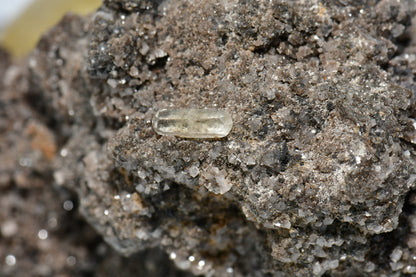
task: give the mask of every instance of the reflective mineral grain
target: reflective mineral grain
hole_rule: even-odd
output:
[[[228,135],[232,127],[232,118],[226,111],[215,109],[183,109],[169,110],[165,109],[157,112],[153,119],[153,128],[158,134],[165,135],[173,135],[186,138],[220,138]]]

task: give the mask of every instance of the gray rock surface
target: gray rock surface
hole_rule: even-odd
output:
[[[416,61],[415,31],[411,24],[415,15],[415,5],[413,1],[199,1],[137,1],[107,0],[97,12],[83,19],[69,14],[57,26],[46,34],[27,61],[28,71],[20,69],[24,82],[18,90],[24,93],[43,127],[54,149],[38,147],[48,161],[42,170],[51,174],[58,191],[64,188],[77,192],[80,212],[95,230],[119,253],[128,256],[147,249],[159,249],[167,254],[177,267],[195,275],[216,276],[334,276],[356,275],[387,276],[416,273],[416,199],[413,190],[416,179],[415,84]],[[156,111],[165,108],[222,108],[232,114],[234,123],[231,133],[223,139],[186,139],[157,135],[152,128],[151,120]],[[9,65],[5,76],[12,74],[13,67]],[[6,80],[4,87],[17,86]],[[2,171],[0,178],[11,178]]]
[[[156,276],[182,277],[191,275],[178,269],[169,261],[169,257],[159,249],[146,249],[127,258],[112,250],[102,239],[85,221],[77,211],[79,202],[74,192],[56,184],[53,177],[53,165],[58,146],[62,144],[62,138],[55,135],[55,124],[46,112],[38,113],[34,108],[40,99],[31,97],[30,92],[36,91],[30,84],[26,64],[12,64],[8,54],[0,48],[0,128],[0,276],[4,277],[89,276],[113,277],[118,276]],[[60,154],[65,157],[65,151],[61,150]]]

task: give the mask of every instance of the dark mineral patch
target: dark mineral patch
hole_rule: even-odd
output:
[[[86,17],[68,15],[55,27],[44,35],[33,53],[21,63],[12,63],[5,52],[0,51],[0,72],[3,77],[0,84],[0,146],[1,232],[0,257],[5,261],[0,273],[6,276],[25,276],[35,271],[38,276],[55,276],[60,273],[72,276],[180,276],[191,275],[218,276],[396,276],[416,273],[416,204],[414,191],[416,179],[416,91],[415,2],[386,0],[378,1],[150,1],[106,0],[98,11]],[[231,133],[223,139],[187,139],[158,135],[152,128],[151,120],[155,112],[164,108],[222,108],[232,114],[234,123]]]

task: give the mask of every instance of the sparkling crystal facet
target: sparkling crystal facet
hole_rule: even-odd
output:
[[[223,110],[215,109],[165,109],[157,112],[153,119],[153,127],[156,132],[161,135],[173,135],[186,138],[220,138],[228,135],[232,127],[233,123],[230,114]]]

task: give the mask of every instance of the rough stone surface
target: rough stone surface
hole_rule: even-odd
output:
[[[230,1],[138,1],[106,0],[97,12],[85,18],[68,15],[42,38],[37,48],[22,65],[13,65],[6,59],[0,61],[2,99],[1,146],[0,188],[11,193],[7,200],[29,184],[37,184],[48,192],[39,199],[33,188],[26,188],[33,199],[22,209],[31,215],[37,210],[29,208],[31,201],[45,201],[47,210],[56,211],[57,200],[47,195],[75,192],[78,197],[77,206],[84,219],[120,254],[133,257],[154,249],[147,259],[154,265],[164,261],[167,272],[178,274],[165,259],[170,258],[178,268],[194,275],[219,276],[351,276],[359,275],[390,276],[416,273],[416,152],[415,75],[416,71],[415,6],[414,1]],[[156,111],[166,108],[223,108],[233,115],[234,127],[224,139],[185,139],[157,135],[152,128],[151,120]],[[2,236],[10,237],[21,228],[7,211],[3,216],[8,219],[1,227]],[[103,256],[82,240],[79,247],[88,253],[78,258],[87,260]],[[128,259],[119,258],[118,262],[104,265],[117,272]],[[76,219],[61,212],[56,215],[70,225]],[[155,258],[161,252],[167,253],[159,260]],[[71,239],[59,243],[71,245]]]
[[[74,192],[58,185],[53,176],[53,162],[58,145],[62,144],[61,137],[54,135],[55,123],[44,113],[39,113],[32,107],[39,100],[31,97],[29,92],[34,88],[30,86],[26,65],[19,64],[11,65],[9,55],[1,49],[0,51],[0,132],[0,276],[8,277],[23,276],[102,276],[106,277],[121,276],[193,276],[175,268],[166,254],[159,249],[149,249],[135,254],[128,258],[123,257],[108,246],[102,239],[84,220],[77,211],[79,202]],[[60,155],[65,156],[66,152],[61,150]]]

